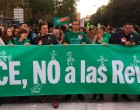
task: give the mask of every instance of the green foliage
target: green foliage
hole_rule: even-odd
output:
[[[139,23],[140,19],[140,0],[110,0],[109,4],[107,6],[103,6],[99,8],[95,14],[91,16],[90,22],[94,23],[92,24],[96,24],[100,23],[106,25],[111,24],[111,25],[116,27],[123,26],[121,25],[125,22],[133,22],[131,23],[140,25]]]
[[[76,0],[64,0],[62,1],[57,3],[57,6],[55,10],[56,11],[55,16],[58,17],[70,16],[71,19],[75,19],[77,17],[75,15],[76,11],[76,7],[75,9],[76,5]]]
[[[38,23],[38,20],[41,19],[45,21],[52,22],[54,17],[59,17],[68,16],[68,14],[71,18],[71,20],[75,19],[76,15],[75,16],[76,10],[76,2],[79,0],[0,0],[0,15],[6,16],[8,17],[12,17],[13,19],[13,9],[16,8],[24,8],[25,18],[25,22],[34,23]]]

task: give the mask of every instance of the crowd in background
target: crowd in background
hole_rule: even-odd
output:
[[[123,27],[116,28],[108,26],[107,27],[102,25],[98,27],[94,26],[96,27],[89,29],[85,27],[80,27],[80,21],[76,20],[72,21],[72,26],[69,26],[65,24],[61,26],[56,26],[55,28],[53,24],[48,24],[45,22],[41,22],[38,27],[30,26],[26,24],[21,24],[19,27],[10,25],[8,27],[4,27],[0,24],[0,45],[11,45],[9,46],[16,45],[57,45],[62,44],[66,45],[73,44],[83,44],[81,45],[90,44],[100,44],[104,45],[111,44],[115,44],[128,46],[132,46],[139,45],[140,43],[140,38],[139,34],[140,32],[140,28],[136,25],[134,25],[129,22],[125,22],[122,26]],[[50,98],[53,100],[53,106],[54,108],[58,108],[58,102],[56,96],[51,96],[54,98]],[[78,99],[83,101],[84,100],[84,96],[78,93],[77,97]],[[105,102],[103,94],[99,94],[99,98],[101,102]],[[118,95],[116,94],[112,97],[113,101],[117,101],[118,99]],[[129,101],[131,101],[131,100],[128,96],[123,94],[122,97],[123,98]],[[93,94],[92,101],[97,101],[97,94]],[[71,96],[72,95],[66,95],[64,99],[69,100]],[[43,96],[42,102],[47,99],[47,96]],[[21,99],[26,99],[26,97],[18,98]],[[140,99],[139,95],[138,98]]]
[[[8,45],[12,43],[15,44],[13,41],[16,40],[21,37],[21,31],[23,31],[23,33],[28,33],[27,34],[27,38],[26,37],[24,38],[29,40],[29,42],[32,46],[33,42],[33,40],[36,36],[40,34],[40,31],[37,26],[29,26],[26,24],[22,24],[19,26],[14,25],[10,25],[6,27],[4,27],[1,23],[0,28],[0,45]],[[123,28],[123,27],[116,28],[108,26],[106,27],[102,25],[99,27],[94,26],[93,28],[79,27],[79,31],[85,33],[86,35],[86,44],[93,44],[92,40],[93,41],[95,41],[96,37],[97,37],[97,33],[101,33],[101,37],[106,39],[105,43],[106,42],[108,44],[110,43],[110,39],[111,35],[124,29]],[[61,26],[58,26],[54,27],[54,25],[49,23],[48,26],[48,33],[46,34],[53,34],[56,38],[59,44],[63,44],[64,43],[63,40],[66,32],[71,31],[72,31],[72,26],[69,26],[65,24]],[[138,25],[131,25],[131,32],[136,33],[138,37],[138,42],[139,40],[139,35],[140,29]],[[26,32],[25,31],[26,29]]]

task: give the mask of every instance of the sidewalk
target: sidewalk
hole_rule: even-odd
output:
[[[115,103],[110,102],[102,103],[79,103],[75,102],[77,103],[60,103],[59,108],[57,109],[53,109],[52,105],[49,103],[39,104],[41,103],[20,104],[3,104],[0,108],[0,110],[140,110],[140,104],[139,102],[135,102],[123,103],[125,102]]]
[[[23,103],[17,104],[13,102],[13,98],[11,99],[7,98],[5,98],[10,100],[5,101],[4,104],[3,103],[0,107],[0,110],[140,110],[140,102],[137,101],[135,96],[130,96],[130,98],[134,101],[132,102],[126,102],[121,99],[120,98],[119,102],[113,102],[111,99],[111,95],[106,95],[105,98],[106,102],[105,103],[95,102],[91,102],[90,98],[88,98],[92,95],[86,95],[86,100],[83,102],[82,102],[75,100],[75,96],[73,96],[71,100],[69,101],[71,102],[63,102],[63,101],[61,102],[62,97],[59,97],[60,102],[59,104],[59,108],[57,109],[53,109],[52,105],[53,104],[49,102],[45,103],[39,103],[37,102],[39,98],[32,97],[28,103]]]

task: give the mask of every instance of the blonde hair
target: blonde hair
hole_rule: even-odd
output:
[[[103,34],[102,30],[101,29],[96,27],[97,28],[94,28],[93,32],[93,36],[94,36],[100,33]]]

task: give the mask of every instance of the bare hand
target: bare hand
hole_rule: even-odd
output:
[[[9,44],[9,46],[14,46],[14,44]]]
[[[131,44],[131,42],[130,41],[126,41],[124,44],[126,45],[124,46],[130,46]]]
[[[64,43],[64,46],[68,46],[68,43]]]
[[[82,45],[85,45],[87,43],[83,42]]]
[[[31,43],[27,43],[27,42],[23,45],[29,46],[30,44]]]
[[[108,45],[104,42],[102,42],[102,45],[104,46]]]
[[[137,44],[134,42],[132,42],[131,45],[134,46]]]

